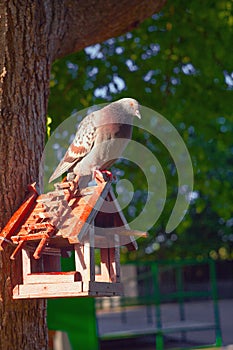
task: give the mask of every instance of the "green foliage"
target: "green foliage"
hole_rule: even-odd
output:
[[[177,196],[177,176],[172,159],[163,145],[151,135],[135,129],[133,138],[144,144],[156,155],[164,171],[169,184],[166,205],[162,215],[151,231],[148,239],[140,242],[140,250],[135,254],[131,254],[130,258],[135,258],[140,255],[148,258],[161,257],[190,257],[199,255],[226,258],[232,256],[233,232],[232,188],[233,180],[233,142],[232,138],[233,124],[232,99],[233,85],[233,52],[232,48],[233,16],[233,1],[221,0],[192,1],[176,0],[169,1],[161,13],[147,20],[137,29],[132,32],[93,46],[55,62],[53,66],[51,84],[51,93],[49,105],[49,116],[53,119],[50,125],[53,131],[65,118],[74,112],[92,105],[113,100],[126,96],[134,97],[143,105],[156,110],[167,118],[177,129],[186,143],[192,159],[195,174],[194,193],[189,212],[174,233],[166,234],[165,227]],[[116,165],[134,185],[139,194],[129,206],[135,210],[126,209],[125,213],[128,219],[139,213],[145,202],[146,183],[142,173],[132,165],[124,162]]]

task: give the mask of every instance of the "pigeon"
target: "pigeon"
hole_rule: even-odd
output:
[[[132,136],[133,122],[134,117],[141,119],[139,108],[139,104],[134,98],[123,98],[113,102],[101,109],[91,113],[84,118],[79,125],[74,139],[65,154],[63,158],[48,181],[50,182],[54,180],[66,172],[67,172],[67,181],[71,180],[78,175],[80,177],[87,177],[90,181],[89,177],[94,175],[96,170],[103,172],[110,168],[115,161],[120,158]]]

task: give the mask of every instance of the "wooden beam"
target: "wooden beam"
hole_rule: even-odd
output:
[[[24,282],[24,284],[47,284],[75,282],[77,281],[81,281],[81,276],[79,272],[75,271],[72,271],[68,272],[58,272],[38,273],[29,274],[25,277]]]
[[[95,247],[95,231],[93,226],[92,225],[89,229],[89,240],[90,244],[88,245],[90,250],[89,255],[90,253],[90,281],[95,281]]]
[[[82,288],[83,286],[83,291],[88,291],[89,287],[89,282],[91,278],[90,267],[90,244],[88,243],[84,245],[78,244],[74,244],[75,256],[75,261],[76,271],[77,271],[81,274],[81,278],[83,283]]]
[[[100,261],[101,276],[104,282],[110,282],[110,273],[109,256],[109,248],[100,248],[100,253],[101,263]]]
[[[17,285],[13,290],[13,299],[20,299],[41,298],[51,298],[66,297],[70,297],[87,296],[89,292],[82,292],[82,282],[67,282],[65,283],[51,283],[33,284]]]
[[[28,250],[23,248],[22,251],[22,270],[23,278],[23,282],[24,284],[27,278],[27,275],[31,273],[31,269],[30,252]]]
[[[25,218],[35,204],[35,201],[38,196],[38,194],[36,190],[36,185],[35,183],[29,186],[28,187],[30,192],[25,200],[19,208],[13,215],[6,225],[0,233],[0,236],[4,239],[0,240],[0,250],[3,250],[4,248],[7,244],[7,240],[9,240],[13,234],[14,234],[25,219]]]
[[[25,241],[21,241],[16,247],[14,251],[10,257],[11,260],[15,260],[15,259],[19,253],[20,253],[22,249],[24,244],[25,244]]]
[[[114,296],[119,295],[119,296],[123,295],[123,287],[122,283],[116,283],[98,282],[90,282],[89,285],[89,294],[93,296],[101,296],[110,295]]]
[[[80,242],[84,241],[84,238],[88,230],[102,204],[104,199],[109,191],[111,184],[110,180],[109,182],[104,182],[97,185],[99,186],[94,186],[90,187],[90,191],[94,193],[91,194],[76,200],[79,202],[75,202],[72,206],[73,213],[78,219],[76,224],[72,231],[74,232],[69,235],[70,236],[66,236],[71,244],[77,242],[77,235]]]

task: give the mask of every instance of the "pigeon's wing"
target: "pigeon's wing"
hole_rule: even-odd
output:
[[[83,120],[79,125],[77,132],[74,139],[72,143],[69,147],[63,158],[54,172],[50,177],[49,182],[53,181],[55,179],[60,176],[78,162],[89,153],[93,146],[95,141],[96,135],[96,128],[94,124],[94,112],[84,118]]]

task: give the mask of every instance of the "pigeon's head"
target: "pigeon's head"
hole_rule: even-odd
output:
[[[124,98],[119,100],[118,99],[117,103],[120,103],[122,108],[125,110],[126,114],[128,114],[132,116],[133,117],[135,116],[141,119],[141,115],[139,109],[139,102],[132,98]]]

